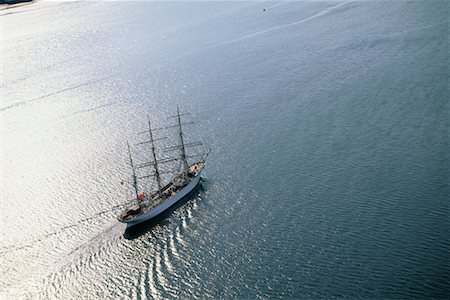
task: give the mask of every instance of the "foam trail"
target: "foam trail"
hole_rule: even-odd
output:
[[[348,2],[343,2],[338,4],[337,4],[314,14],[304,19],[294,22],[282,25],[259,31],[243,36],[239,38],[223,42],[210,47],[211,48],[219,47],[225,45],[238,42],[246,39],[265,34],[271,32],[290,27],[304,23],[320,17],[323,16],[340,7],[348,4]]]

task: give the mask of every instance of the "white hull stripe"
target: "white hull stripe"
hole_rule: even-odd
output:
[[[128,221],[124,221],[122,222],[127,223],[127,227],[130,227],[151,219],[159,215],[177,202],[182,199],[190,192],[195,189],[199,182],[201,177],[200,172],[191,182],[182,189],[174,196],[166,200],[162,203],[156,206],[138,217]]]

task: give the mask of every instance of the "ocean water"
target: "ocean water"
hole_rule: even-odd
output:
[[[1,7],[1,198],[0,299],[253,299],[388,298],[393,299],[450,298],[449,87],[449,2],[441,1],[156,2],[41,2],[13,8]],[[86,221],[80,221],[132,198],[130,188],[119,183],[130,175],[127,163],[126,140],[131,142],[136,160],[144,161],[150,154],[135,144],[141,139],[135,134],[145,129],[148,114],[156,126],[165,126],[178,105],[192,114],[186,118],[195,122],[186,132],[190,141],[201,140],[212,150],[198,191],[163,217],[130,233],[116,219],[116,210]]]

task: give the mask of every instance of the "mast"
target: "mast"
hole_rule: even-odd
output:
[[[153,136],[150,119],[148,115],[148,122],[150,139],[152,155],[153,155],[153,164],[155,172],[155,176],[158,186],[158,191],[161,198],[162,196],[162,187],[159,169],[158,168],[158,161],[157,161],[155,148]]]
[[[131,154],[130,146],[127,140],[128,153],[129,153],[130,164],[132,169],[132,176],[133,182],[132,184],[134,188],[136,196],[136,199],[139,199],[139,196],[137,182],[137,178],[133,162]]]
[[[177,116],[179,131],[180,141],[181,159],[183,166],[183,170],[184,172],[187,171],[188,167],[187,156],[186,156],[184,140],[183,136],[181,118],[180,113],[178,105],[177,106]]]
[[[180,173],[186,175],[189,165],[187,159],[192,157],[199,156],[197,155],[192,155],[188,156],[186,153],[186,147],[193,147],[202,145],[202,142],[195,142],[185,143],[185,137],[183,131],[183,126],[193,124],[194,122],[181,122],[181,116],[185,115],[190,113],[181,113],[178,104],[177,107],[177,114],[173,116],[167,118],[176,118],[177,120],[175,125],[168,126],[164,128],[171,128],[178,127],[178,130],[180,142],[179,145],[172,146],[164,149],[166,151],[180,150],[180,157],[174,160],[181,160],[182,164],[182,169]]]

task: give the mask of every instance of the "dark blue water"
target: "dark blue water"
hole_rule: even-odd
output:
[[[6,299],[30,298],[53,299],[207,299],[392,298],[448,298],[450,289],[449,128],[449,5],[447,1],[304,1],[300,2],[42,2],[1,10],[2,36],[1,135],[2,139],[1,250],[24,245],[29,247],[1,253],[0,296]],[[206,168],[202,188],[160,220],[146,225],[129,237],[113,212],[60,232],[61,228],[130,199],[132,191],[119,183],[128,176],[126,140],[136,143],[149,114],[156,126],[164,126],[178,104],[196,123],[187,130],[189,140],[200,140],[213,149]],[[148,154],[134,146],[134,156],[145,161]],[[51,237],[40,239],[44,234],[55,232]]]

